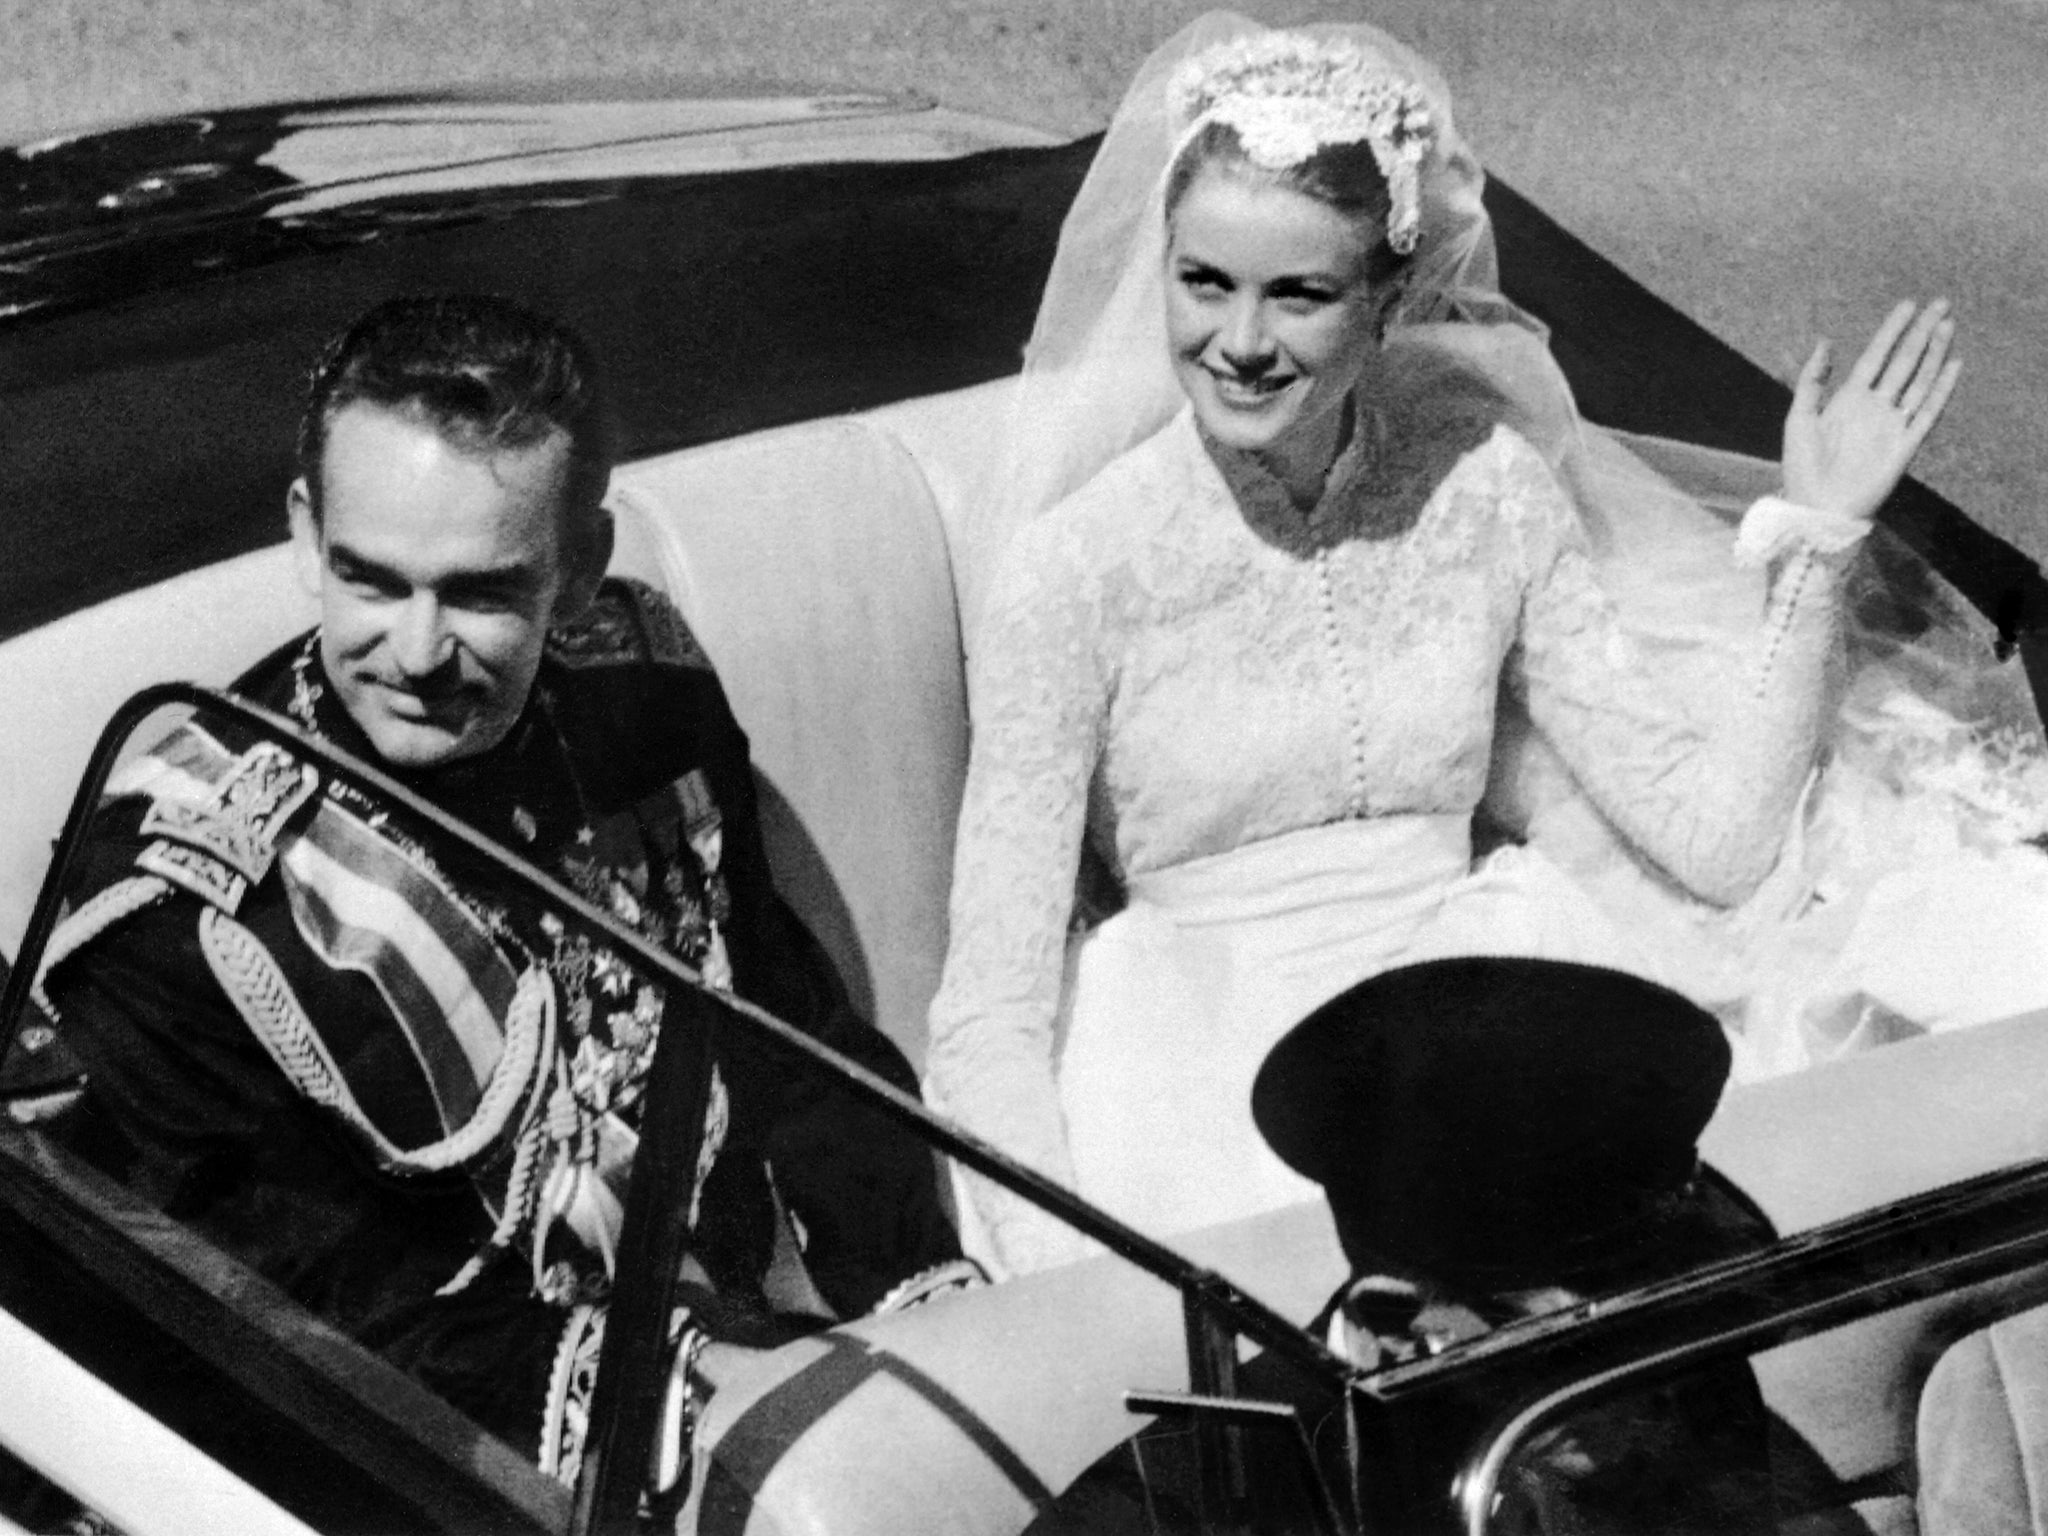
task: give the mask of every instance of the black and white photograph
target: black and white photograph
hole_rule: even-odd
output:
[[[0,90],[0,1531],[48,1536],[627,1536],[2048,1536],[2048,397],[2048,2],[2030,0],[768,0],[740,8],[677,0],[11,0]]]

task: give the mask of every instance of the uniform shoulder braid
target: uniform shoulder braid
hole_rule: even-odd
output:
[[[293,817],[316,796],[320,776],[277,743],[261,740],[237,754],[188,721],[137,762],[112,788],[116,794],[133,791],[147,800],[138,832],[145,845],[135,860],[138,869],[161,877],[232,916],[250,888],[264,880],[276,858],[279,837]]]
[[[52,971],[102,932],[181,890],[225,917],[232,917],[277,861],[280,840],[300,812],[317,799],[321,776],[279,744],[262,740],[238,752],[188,720],[113,775],[101,813],[114,816],[102,829],[111,859],[101,859],[98,873],[72,895],[73,904],[52,934],[34,983],[37,1003],[54,1013],[44,984]]]
[[[606,577],[587,609],[578,617],[549,631],[548,654],[558,663],[573,670],[644,665],[710,670],[709,659],[674,603],[653,587],[634,578]]]

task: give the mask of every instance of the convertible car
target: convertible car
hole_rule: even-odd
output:
[[[685,1233],[659,1218],[688,1147],[646,1147],[584,1470],[572,1490],[70,1155],[46,1129],[78,1089],[61,1044],[28,1000],[69,836],[136,723],[163,708],[234,708],[175,679],[220,683],[310,621],[281,547],[299,373],[323,336],[388,294],[459,287],[504,291],[572,321],[610,361],[624,415],[617,567],[666,589],[709,649],[754,745],[777,880],[829,949],[854,997],[915,1059],[944,948],[946,882],[968,738],[957,604],[960,510],[994,433],[1063,214],[1094,148],[900,96],[686,93],[368,99],[176,119],[20,147],[1,159],[0,512],[0,948],[11,958],[0,1148],[0,1530],[100,1517],[123,1531],[616,1531],[635,1527],[660,1390],[648,1364]],[[889,1101],[943,1150],[1052,1204],[1110,1250],[1087,1264],[828,1329],[762,1357],[721,1385],[696,1433],[685,1525],[708,1535],[1019,1533],[1135,1433],[1186,1452],[1189,1520],[1218,1531],[1256,1524],[1246,1469],[1308,1459],[1295,1418],[1243,1389],[1240,1362],[1263,1351],[1327,1381],[1345,1406],[1345,1476],[1320,1476],[1305,1519],[1330,1530],[1486,1530],[1525,1447],[1602,1402],[1707,1361],[1752,1361],[1773,1414],[1787,1530],[1912,1532],[1925,1384],[2048,1296],[2048,1122],[2033,1105],[2048,1069],[2048,1018],[2023,1016],[1903,1043],[1726,1095],[1704,1150],[1784,1236],[1758,1254],[1523,1323],[1417,1362],[1359,1376],[1301,1328],[1344,1272],[1326,1214],[1310,1205],[1164,1243],[1120,1227],[898,1098]],[[1594,421],[1752,453],[1773,453],[1785,392],[1497,182],[1490,187],[1507,292],[1552,327],[1556,353]],[[2048,587],[2025,558],[1910,482],[1883,517],[1988,616],[2002,650],[2048,685]],[[666,1035],[660,1092],[686,1102],[702,1080]],[[707,1029],[774,1029],[706,1001]],[[604,926],[561,892],[564,920]]]

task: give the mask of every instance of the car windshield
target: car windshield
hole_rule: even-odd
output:
[[[908,1095],[771,1016],[711,990],[612,910],[601,910],[376,771],[251,705],[183,685],[164,685],[133,700],[103,736],[9,990],[16,1078],[38,1079],[12,1106],[29,1130],[0,1136],[0,1192],[38,1290],[9,1300],[144,1409],[285,1507],[320,1527],[379,1511],[396,1526],[472,1521],[481,1507],[506,1528],[559,1526],[580,1472],[587,1506],[635,1508],[652,1438],[674,1280],[696,1274],[686,1216],[701,1199],[706,1135],[720,1118],[714,1044],[770,1039],[795,1071],[808,1059],[849,1076],[983,1173],[1009,1181],[1156,1276],[1180,1282],[1223,1353],[1233,1326],[1315,1368],[1342,1370],[1289,1323],[1166,1247],[939,1121]],[[602,1034],[628,1049],[629,1017],[681,1020],[644,1084],[609,1100],[623,1152],[613,1193],[627,1203],[603,1263],[534,1265],[535,1291],[565,1284],[609,1305],[610,1323],[566,1374],[574,1343],[553,1316],[530,1403],[477,1392],[524,1334],[529,1276],[496,1248],[491,1219],[520,1198],[517,1138],[563,1110],[508,1071],[519,1042],[516,1000],[497,1061],[465,1089],[460,1040],[434,1041],[423,1017],[410,1042],[430,1080],[427,1129],[365,1113],[355,1092],[378,1067],[361,1042],[321,1034],[252,929],[228,921],[242,891],[200,884],[231,867],[190,855],[252,856],[230,839],[307,813],[305,899],[290,915],[306,933],[316,928],[397,1007],[431,967],[384,951],[393,931],[351,931],[351,899],[386,907],[367,887],[355,898],[332,868],[397,850],[411,863],[386,875],[464,894],[439,922],[475,918],[533,943],[582,945],[597,995],[625,1001]],[[166,993],[164,951],[191,936],[124,919],[161,898],[165,878],[219,903],[198,944],[237,1010],[208,1015],[205,988]],[[221,1096],[220,1081],[271,1065],[352,1128],[350,1148],[257,1144],[280,1129],[258,1103]],[[371,1161],[405,1191],[405,1243],[367,1246],[343,1176],[319,1172],[331,1157]],[[249,1155],[283,1156],[306,1197],[251,1206],[241,1184]],[[79,1332],[74,1287],[101,1293],[121,1328]],[[566,1250],[577,1207],[549,1186],[541,1204],[563,1224],[545,1254]],[[235,824],[177,821],[181,804],[239,806]],[[484,1299],[452,1334],[434,1320],[474,1284]],[[564,1390],[579,1452],[549,1464],[548,1433],[561,1433]],[[506,1144],[457,1164],[441,1154],[482,1131]],[[62,1497],[18,1469],[22,1513]],[[788,1271],[780,1305],[831,1310]],[[301,1446],[291,1455],[248,1456],[250,1441]],[[553,1424],[525,1421],[544,1398]],[[546,1479],[528,1460],[538,1433]],[[238,992],[234,966],[257,968]]]
[[[675,1277],[704,1276],[688,1253],[706,1131],[716,1122],[713,1041],[769,1037],[798,1068],[806,1057],[853,1078],[979,1172],[1008,1182],[1185,1295],[1190,1323],[1205,1335],[1210,1387],[1227,1390],[1234,1331],[1333,1380],[1346,1369],[1292,1325],[1221,1278],[935,1118],[912,1098],[769,1015],[711,991],[644,936],[373,770],[257,708],[185,685],[164,685],[133,700],[103,737],[9,988],[15,1075],[37,1079],[11,1106],[24,1130],[0,1133],[0,1207],[19,1232],[25,1290],[9,1304],[197,1448],[315,1527],[359,1521],[367,1509],[397,1525],[465,1525],[489,1509],[494,1528],[559,1528],[580,1471],[586,1507],[635,1506],[650,1442],[661,1432],[649,1383],[660,1368]],[[538,1283],[579,1284],[611,1310],[601,1367],[595,1345],[567,1377],[568,1337],[535,1360],[553,1412],[567,1382],[582,1449],[570,1459],[533,1471],[524,1411],[475,1390],[522,1328],[495,1326],[509,1308],[530,1310],[524,1266],[453,1335],[438,1335],[430,1315],[471,1284],[499,1284],[489,1216],[518,1198],[515,1146],[453,1171],[436,1157],[508,1100],[502,1064],[452,1110],[462,1085],[452,1041],[433,1094],[439,1116],[425,1131],[366,1116],[350,1088],[376,1066],[358,1043],[319,1034],[281,973],[236,993],[227,969],[266,961],[256,930],[202,922],[202,935],[243,934],[241,949],[200,940],[240,1013],[208,1017],[203,989],[165,995],[162,945],[185,942],[170,929],[117,932],[133,908],[162,898],[154,882],[221,875],[185,850],[231,852],[223,838],[308,809],[318,805],[303,841],[338,863],[365,857],[371,832],[503,932],[517,920],[531,941],[584,943],[604,993],[683,1021],[644,1088],[612,1102],[628,1151],[615,1191],[628,1202],[606,1272],[560,1263]],[[335,1108],[354,1131],[352,1148],[262,1148],[303,1166],[306,1199],[251,1208],[238,1191],[237,1116],[256,1115],[251,1132],[277,1135],[260,1110],[219,1097],[218,1080],[258,1062],[250,1033],[297,1090]],[[373,1160],[415,1206],[403,1252],[361,1245],[357,1218],[319,1167],[331,1155]],[[349,963],[402,1001],[384,936],[363,932]],[[171,825],[183,783],[190,803],[240,805],[237,826]],[[332,911],[307,903],[292,915],[346,943],[348,893],[338,885]],[[63,1505],[62,1493],[17,1467],[15,1514]],[[495,1131],[507,1143],[545,1117],[533,1092]],[[92,1330],[79,1330],[77,1288],[105,1298]],[[783,1304],[830,1309],[788,1273]],[[424,1066],[436,1045],[422,1030],[411,1043]],[[240,892],[205,889],[224,916]],[[251,1442],[299,1449],[251,1458]]]

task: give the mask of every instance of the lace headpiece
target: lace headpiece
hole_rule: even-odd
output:
[[[1211,121],[1232,127],[1251,162],[1267,170],[1284,170],[1300,164],[1326,145],[1367,143],[1388,186],[1391,202],[1386,239],[1393,250],[1404,255],[1415,249],[1420,223],[1419,167],[1434,141],[1435,125],[1421,87],[1351,40],[1277,31],[1223,43],[1190,58],[1175,74],[1168,90],[1190,134]]]

